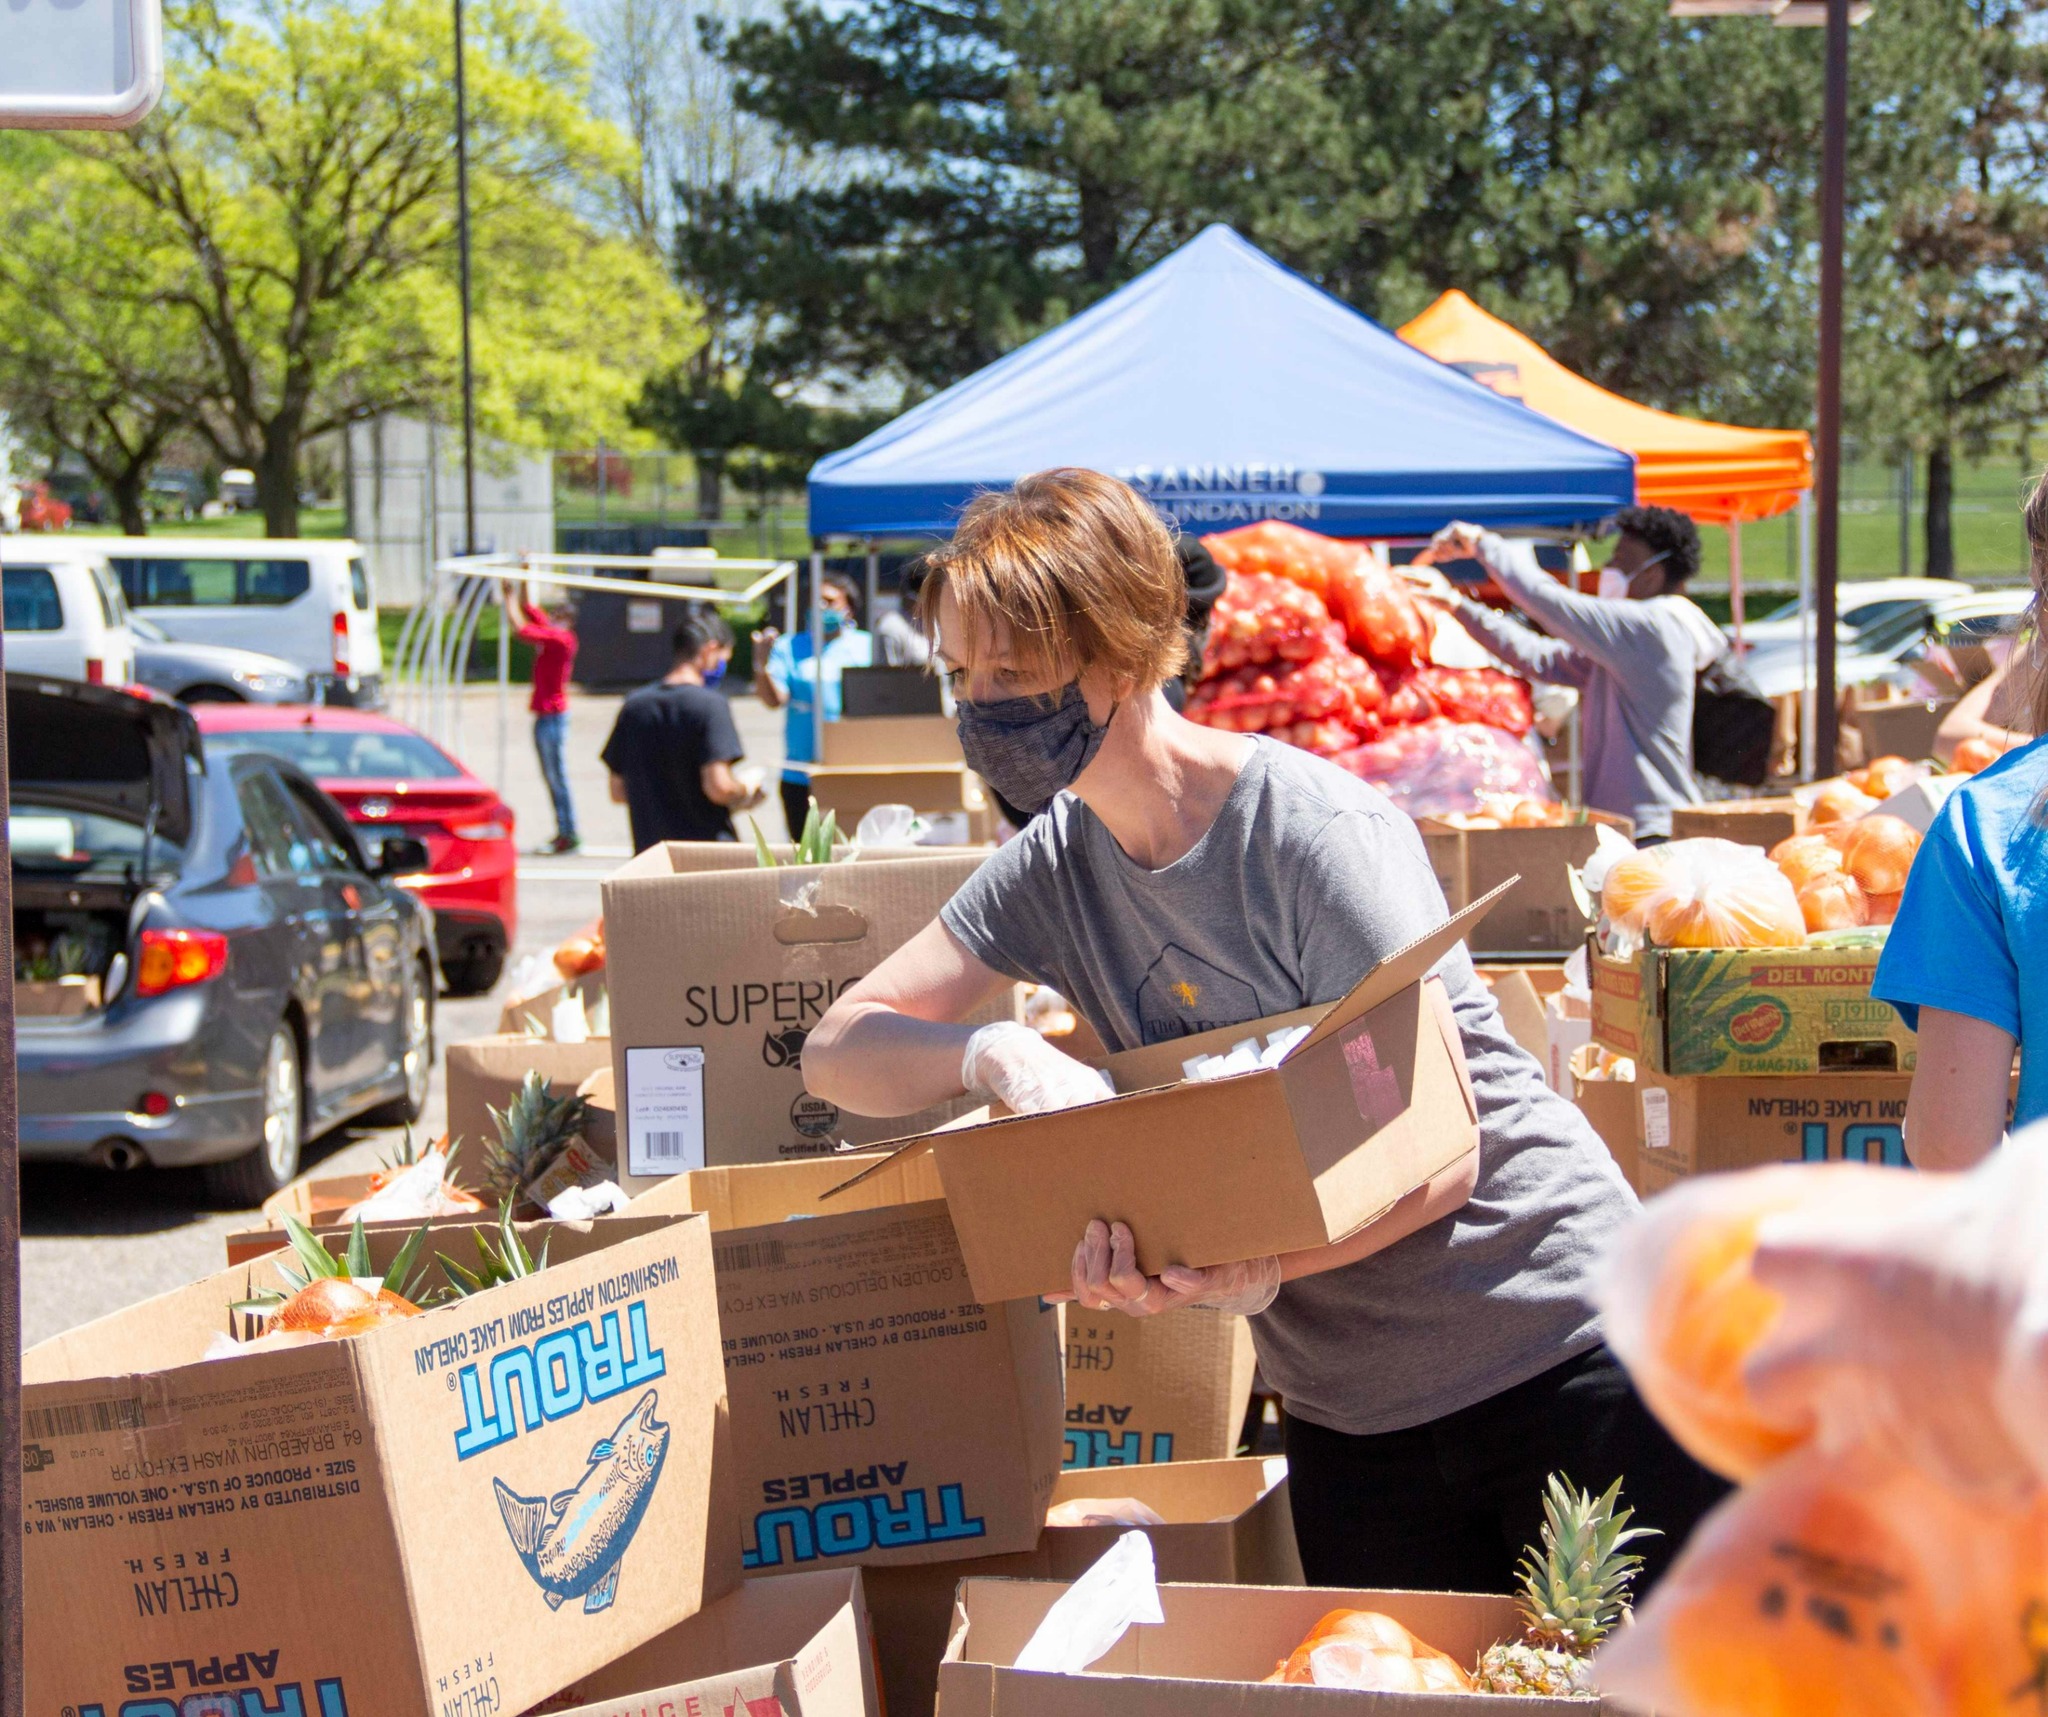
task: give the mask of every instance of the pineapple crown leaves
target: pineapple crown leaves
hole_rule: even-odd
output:
[[[549,1079],[531,1068],[505,1110],[488,1109],[501,1137],[487,1154],[486,1179],[489,1191],[501,1198],[516,1197],[546,1164],[554,1149],[583,1130],[587,1120],[588,1100],[576,1094],[555,1098]]]
[[[1530,1642],[1583,1655],[1590,1652],[1628,1609],[1627,1592],[1643,1559],[1625,1550],[1628,1543],[1659,1534],[1656,1529],[1629,1527],[1633,1511],[1618,1508],[1621,1486],[1619,1478],[1599,1499],[1576,1489],[1562,1474],[1552,1473],[1546,1487],[1541,1553],[1530,1547],[1520,1565],[1521,1603]]]
[[[834,810],[821,811],[816,799],[812,797],[802,829],[795,837],[795,853],[789,864],[795,867],[823,865],[831,862],[834,850],[845,838]],[[757,862],[760,868],[781,868],[780,864],[756,820],[749,818],[755,842]]]
[[[371,1259],[365,1226],[360,1216],[354,1221],[342,1254],[336,1255],[306,1226],[288,1213],[282,1218],[296,1264],[282,1263],[277,1270],[289,1288],[264,1290],[230,1304],[233,1312],[269,1312],[316,1280],[333,1278],[368,1279],[378,1276]],[[407,1237],[382,1275],[383,1288],[418,1305],[426,1288],[419,1257],[429,1230],[424,1224]]]
[[[495,1243],[488,1229],[480,1227],[473,1231],[480,1266],[475,1270],[468,1269],[442,1254],[436,1254],[458,1297],[467,1298],[504,1283],[535,1275],[546,1268],[548,1243],[545,1239],[537,1257],[529,1251],[513,1223],[513,1200],[509,1195],[502,1204]]]

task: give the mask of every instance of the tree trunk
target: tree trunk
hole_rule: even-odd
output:
[[[253,466],[259,504],[264,516],[266,535],[273,538],[291,538],[299,535],[298,472],[297,460],[299,437],[296,426],[272,420]]]
[[[107,487],[120,523],[122,535],[141,536],[147,534],[149,522],[144,506],[144,496],[146,488],[146,471],[144,466],[137,464],[107,480]]]
[[[725,450],[698,450],[693,453],[697,476],[697,517],[707,522],[722,519],[723,483],[727,454]]]
[[[1925,572],[1928,577],[1954,578],[1956,574],[1952,521],[1953,467],[1953,449],[1948,441],[1937,441],[1929,451],[1925,519]]]

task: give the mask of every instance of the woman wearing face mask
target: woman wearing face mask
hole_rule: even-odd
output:
[[[1445,906],[1414,826],[1374,789],[1301,750],[1187,723],[1162,693],[1185,653],[1183,581],[1165,528],[1129,487],[1091,471],[1052,471],[975,501],[935,560],[922,607],[955,690],[965,756],[994,788],[1034,817],[1024,833],[994,854],[933,923],[838,1000],[805,1045],[810,1090],[858,1114],[904,1114],[970,1091],[1024,1112],[1074,1106],[1103,1096],[1099,1078],[1022,1026],[955,1024],[1020,978],[1058,988],[1112,1048],[1134,1047],[1341,998],[1372,965],[1445,919]],[[1588,1295],[1588,1272],[1634,1201],[1599,1141],[1511,1038],[1462,947],[1442,961],[1482,1119],[1479,1160],[1416,1191],[1356,1237],[1307,1252],[1145,1278],[1128,1228],[1094,1223],[1077,1240],[1073,1292],[1084,1306],[1144,1316],[1191,1304],[1250,1315],[1264,1377],[1283,1394],[1297,1535],[1308,1576],[1321,1585],[1507,1591],[1520,1546],[1532,1540],[1548,1472],[1600,1488],[1623,1476],[1660,1565],[1721,1489],[1657,1427],[1602,1344]]]
[[[1682,594],[1701,561],[1698,531],[1689,517],[1671,508],[1630,507],[1614,516],[1618,542],[1600,576],[1599,598],[1580,596],[1540,569],[1532,545],[1454,523],[1433,544],[1437,558],[1476,558],[1517,608],[1542,624],[1543,632],[1455,594],[1439,575],[1419,574],[1419,592],[1452,613],[1478,641],[1515,671],[1532,679],[1575,687],[1582,694],[1583,800],[1590,807],[1630,817],[1640,843],[1651,844],[1669,839],[1673,807],[1701,802],[1691,743],[1697,675],[1729,647],[1716,626]]]
[[[817,602],[825,644],[820,652],[808,628],[785,639],[772,627],[753,633],[754,689],[768,709],[785,708],[785,765],[779,790],[791,839],[796,837],[804,825],[810,798],[808,765],[816,761],[816,719],[814,697],[822,678],[825,721],[839,719],[843,669],[875,666],[874,638],[859,625],[859,595],[851,580],[830,573],[822,579]]]

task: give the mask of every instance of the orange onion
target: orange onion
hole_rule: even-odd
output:
[[[1843,866],[1869,896],[1895,895],[1902,891],[1922,838],[1917,830],[1898,817],[1880,813],[1865,817],[1854,825],[1843,846]]]
[[[1807,834],[1790,837],[1771,849],[1768,856],[1799,890],[1816,878],[1840,870],[1842,866],[1841,854],[1824,834]]]
[[[1868,901],[1860,885],[1844,870],[1816,874],[1798,890],[1798,899],[1807,931],[1814,932],[1860,928],[1868,923]]]

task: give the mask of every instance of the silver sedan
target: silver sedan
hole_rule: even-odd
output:
[[[253,650],[170,639],[153,621],[131,613],[128,623],[134,638],[135,679],[154,690],[183,702],[246,702],[264,704],[295,704],[311,702],[309,679],[304,670],[287,660]]]

